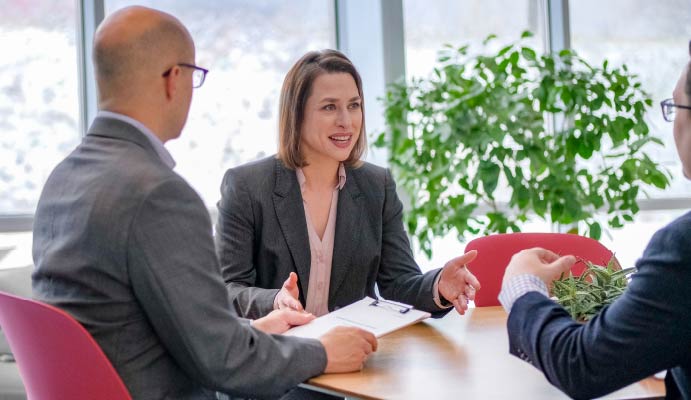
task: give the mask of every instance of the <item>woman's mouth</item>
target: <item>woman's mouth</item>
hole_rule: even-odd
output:
[[[350,144],[352,139],[352,134],[336,134],[329,136],[329,138],[334,145],[340,148],[345,148],[349,147]]]

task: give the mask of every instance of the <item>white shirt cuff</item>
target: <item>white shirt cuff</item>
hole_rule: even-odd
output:
[[[433,287],[433,300],[436,306],[441,309],[447,309],[453,307],[453,304],[443,305],[442,302],[441,296],[439,292],[438,287],[441,276],[441,274],[442,270],[440,269],[435,279]]]
[[[524,274],[512,277],[506,284],[502,285],[502,288],[498,298],[504,309],[505,309],[508,314],[516,300],[528,292],[536,291],[549,297],[549,292],[547,286],[542,279],[534,275]]]

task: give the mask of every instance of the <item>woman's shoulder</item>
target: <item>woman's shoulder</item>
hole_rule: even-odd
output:
[[[363,162],[359,166],[355,167],[350,167],[347,172],[363,178],[378,181],[384,182],[388,174],[388,169],[369,162]]]
[[[346,182],[352,179],[357,187],[366,194],[372,195],[376,197],[384,196],[385,192],[390,188],[395,186],[392,176],[387,168],[366,162],[364,162],[358,167],[352,167],[347,170],[346,177]]]
[[[275,180],[276,170],[281,163],[274,155],[260,159],[256,160],[228,169],[224,174],[222,186],[222,191],[232,187],[243,187],[247,190],[255,191],[256,190],[263,190],[266,185],[271,186]]]
[[[275,155],[270,156],[248,162],[231,168],[227,171],[237,175],[249,175],[260,174],[269,172],[273,171],[279,161]]]

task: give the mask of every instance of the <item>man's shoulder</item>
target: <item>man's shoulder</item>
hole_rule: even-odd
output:
[[[691,213],[686,213],[656,232],[650,240],[643,253],[642,257],[637,260],[636,265],[640,273],[644,271],[655,271],[656,274],[664,268],[669,268],[668,272],[686,275],[691,274]]]
[[[67,179],[73,180],[83,186],[87,185],[93,189],[89,193],[102,193],[119,200],[135,198],[145,196],[155,188],[165,182],[173,184],[183,189],[189,187],[185,180],[161,161],[156,154],[132,142],[109,137],[87,136],[81,144],[64,160],[57,166],[54,172],[55,177],[49,180],[46,184],[63,185]]]
[[[688,212],[674,220],[654,234],[645,253],[655,249],[663,249],[663,251],[667,251],[675,249],[682,252],[691,259],[691,212]]]

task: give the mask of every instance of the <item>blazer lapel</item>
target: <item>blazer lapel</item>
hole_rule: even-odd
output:
[[[363,197],[352,169],[348,168],[345,185],[339,194],[332,266],[329,295],[329,309],[333,308],[338,290],[348,273],[351,265],[352,255],[358,248],[362,223],[365,213]]]
[[[283,235],[291,254],[298,278],[298,283],[300,287],[300,294],[304,303],[309,282],[311,260],[308,234],[302,196],[295,172],[285,168],[280,160],[276,159],[276,181],[273,196],[273,201],[277,218]]]

